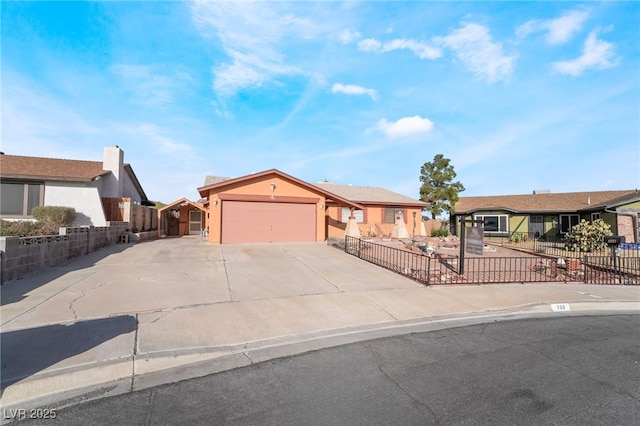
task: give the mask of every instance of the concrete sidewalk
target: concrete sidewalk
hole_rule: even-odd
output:
[[[365,339],[528,315],[565,315],[603,311],[640,312],[640,287],[567,284],[512,284],[473,286],[426,287],[322,244],[209,245],[196,238],[178,238],[107,248],[71,263],[2,286],[2,408],[30,408],[49,404],[61,405],[216,372],[272,358]]]

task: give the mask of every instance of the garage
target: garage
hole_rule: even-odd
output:
[[[248,201],[227,201],[222,202],[222,233],[221,238],[223,243],[274,242],[316,242],[316,220],[316,204],[306,203],[270,202]]]

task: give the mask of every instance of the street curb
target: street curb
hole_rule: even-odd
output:
[[[595,301],[591,302],[567,302],[569,310],[558,312],[553,310],[551,303],[539,302],[498,310],[419,318],[327,330],[318,330],[238,344],[210,347],[172,349],[151,353],[138,354],[119,359],[73,367],[35,375],[15,383],[4,389],[0,400],[3,410],[28,409],[47,407],[60,408],[91,400],[113,396],[213,374],[270,360],[368,340],[475,325],[492,322],[526,319],[577,316],[640,314],[640,301]]]

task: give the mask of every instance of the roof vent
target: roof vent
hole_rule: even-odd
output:
[[[533,194],[535,195],[540,194],[548,194],[552,192],[548,189],[536,189],[538,190],[533,190]]]

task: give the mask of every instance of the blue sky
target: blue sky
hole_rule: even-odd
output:
[[[274,168],[310,182],[329,180],[335,183],[382,187],[418,198],[420,166],[440,153],[449,158],[466,190],[460,196],[530,193],[537,188],[560,192],[640,188],[640,3],[634,2],[161,2],[2,2],[2,149],[6,154],[101,160],[103,146],[118,144],[123,149],[150,199],[168,202],[184,197],[195,199],[206,175],[237,176]]]

